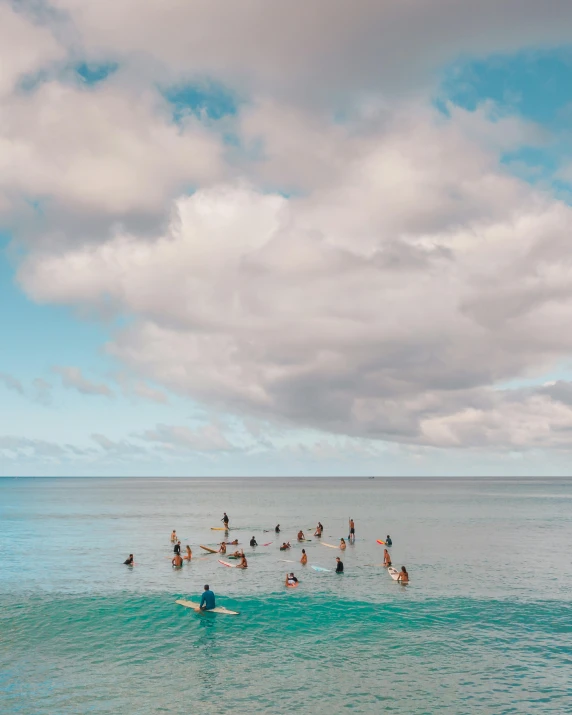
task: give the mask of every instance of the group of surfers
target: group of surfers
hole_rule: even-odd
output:
[[[186,551],[185,555],[181,557],[181,543],[177,536],[175,528],[171,534],[171,542],[174,543],[172,565],[176,568],[181,568],[185,560],[190,562],[192,558],[192,551],[189,545],[185,546]],[[392,566],[391,556],[387,547],[392,547],[392,538],[387,534],[385,542],[383,566],[387,568]],[[234,552],[230,557],[241,560],[235,567],[243,569],[249,568],[243,549]],[[222,541],[217,552],[223,555],[227,555],[227,545],[238,545],[238,539],[231,541]],[[409,575],[405,566],[402,566],[398,576],[397,580],[404,584],[409,583]],[[355,541],[355,521],[350,516],[348,541],[351,543]],[[286,586],[297,585],[298,581],[293,573],[287,573],[286,578]],[[319,521],[313,536],[321,538],[324,528]],[[341,558],[337,557],[336,573],[343,573],[344,567]],[[299,543],[307,541],[303,530],[298,530],[297,539]],[[308,559],[305,549],[303,549],[300,561],[301,565],[307,565]],[[229,517],[225,511],[222,519],[225,529],[229,529]],[[345,538],[340,538],[339,550],[345,550],[347,546]],[[126,565],[134,565],[134,557],[132,553],[124,563]],[[283,543],[279,550],[283,551],[291,548],[290,541]],[[250,547],[259,546],[254,535],[250,540]],[[280,524],[277,524],[274,530],[276,534],[280,533]]]

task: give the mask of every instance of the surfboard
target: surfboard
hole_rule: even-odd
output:
[[[230,527],[211,527],[211,530],[230,531]]]
[[[218,551],[217,549],[213,549],[209,547],[202,545],[200,545],[200,548],[210,553],[218,553]]]
[[[263,546],[264,547],[271,545],[274,542],[269,542],[261,545]]]
[[[387,570],[392,579],[398,581],[399,571],[392,566],[389,566]]]
[[[188,608],[192,609],[200,613],[200,604],[195,602],[194,602],[181,599],[176,601],[176,603]],[[217,607],[204,612],[211,613],[216,613],[228,615],[239,615],[239,612],[232,611],[223,607]]]
[[[328,547],[331,548],[338,549],[339,547],[334,545],[323,542],[320,542],[322,546]]]
[[[281,559],[280,562],[292,563],[296,563],[296,561],[292,560]]]
[[[235,568],[237,566],[232,564],[231,564],[225,561],[219,559],[219,563],[227,567]]]
[[[325,572],[329,572],[332,570],[323,567],[312,565],[310,567],[316,571]]]
[[[378,538],[377,543],[381,545],[385,545],[386,543],[385,541],[381,540],[380,541]]]

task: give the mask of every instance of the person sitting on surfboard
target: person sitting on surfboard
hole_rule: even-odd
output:
[[[124,564],[127,565],[133,565],[134,563],[134,555],[132,554],[130,554],[128,559],[124,561]]]
[[[181,548],[181,543],[182,542],[178,541],[177,542],[175,545],[173,550],[175,554],[180,554]]]
[[[204,586],[204,591],[201,598],[200,605],[200,610],[213,610],[216,606],[215,599],[215,595],[213,591],[211,591],[208,584]]]
[[[247,559],[243,552],[241,555],[241,562],[235,566],[237,568],[245,569],[249,567],[248,566]]]
[[[174,528],[171,535],[171,542],[174,543],[177,541],[177,536],[176,531]]]
[[[186,560],[191,561],[192,557],[192,553],[191,549],[189,545],[187,545],[186,548],[186,552],[187,552],[184,558]]]
[[[285,585],[288,587],[293,587],[297,585],[298,584],[298,580],[294,575],[293,573],[288,573],[286,574]]]
[[[401,570],[397,579],[401,583],[405,584],[409,583],[409,576],[405,566],[402,566]]]
[[[392,546],[392,541],[390,535],[387,535],[386,538],[386,545],[390,547]]]
[[[278,523],[275,528],[275,532],[276,534],[280,533],[280,526]]]
[[[283,542],[283,544],[280,548],[280,550],[286,550],[291,548],[291,547],[290,543]]]
[[[183,563],[183,559],[181,557],[179,553],[176,553],[172,560],[172,565],[177,568],[182,567]]]
[[[223,540],[223,542],[221,542],[220,547],[217,553],[226,554],[226,544]]]
[[[301,530],[298,532],[297,539],[299,542],[307,540],[305,538],[305,536],[303,530]]]
[[[341,550],[345,550],[346,548],[346,543],[343,537],[342,539],[341,537],[340,542],[340,548]]]
[[[226,512],[224,512],[224,515],[222,520],[221,520],[224,524],[225,528],[228,529],[229,527],[229,518]]]
[[[306,565],[307,563],[307,555],[304,548],[303,550],[302,548],[302,555],[301,560],[300,560],[302,565]]]
[[[386,548],[385,550],[384,548],[384,567],[390,567],[392,564],[390,555]]]
[[[257,542],[254,536],[253,536],[250,541],[250,545],[251,547],[258,546]]]
[[[336,573],[343,573],[344,571],[344,567],[343,563],[339,557],[336,557],[337,564],[336,567]]]

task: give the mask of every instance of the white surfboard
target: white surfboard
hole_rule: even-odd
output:
[[[389,567],[388,568],[388,572],[390,575],[392,579],[397,581],[399,576],[399,571],[393,567],[391,566]]]
[[[199,603],[181,599],[176,601],[176,603],[188,608],[192,609],[198,612],[201,612]],[[216,613],[228,615],[239,615],[239,613],[234,611],[229,610],[224,607],[216,607],[205,612]]]
[[[340,547],[335,545],[334,545],[323,542],[320,542],[322,546],[328,547],[331,548],[337,549]]]
[[[236,565],[228,563],[229,562],[224,561],[219,559],[219,563],[220,563],[224,566],[232,568],[236,568]]]
[[[330,572],[331,570],[326,568],[314,565],[313,565],[310,567],[316,571],[325,572]]]
[[[207,546],[201,545],[200,544],[200,548],[210,553],[218,553],[218,550]]]

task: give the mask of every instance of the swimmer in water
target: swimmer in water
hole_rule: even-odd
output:
[[[178,552],[177,552],[172,560],[172,563],[173,567],[179,568],[183,566],[183,560]]]
[[[280,533],[280,526],[278,523],[275,528],[275,532],[276,534]]]
[[[321,538],[323,530],[323,525],[320,523],[322,522],[318,522],[314,536],[316,536],[319,538]]]
[[[301,560],[300,560],[302,565],[306,565],[308,560],[307,557],[307,553],[306,555],[305,549],[302,549],[302,555]]]
[[[175,554],[180,554],[181,548],[181,542],[179,541],[178,540],[174,547],[174,549],[173,549]]]
[[[386,545],[389,547],[393,546],[392,545],[392,540],[389,534],[388,536],[387,534],[386,539]]]
[[[345,550],[346,548],[346,543],[344,539],[342,537],[340,541],[340,546],[338,547],[342,550]]]
[[[246,557],[243,553],[241,557],[241,561],[238,565],[237,563],[236,569],[237,568],[245,569],[248,568],[248,565]]]
[[[192,553],[191,549],[189,545],[187,545],[186,548],[186,555],[184,556],[184,560],[186,560],[191,561],[192,557]]]
[[[305,538],[305,536],[302,530],[298,531],[297,540],[300,542],[307,540]]]
[[[390,555],[386,548],[385,550],[384,548],[384,562],[383,564],[386,568],[391,566],[392,564]]]
[[[226,544],[223,540],[223,542],[221,542],[220,547],[217,553],[226,554]]]
[[[291,547],[290,543],[283,542],[283,544],[280,548],[280,550],[286,550],[291,548]]]
[[[336,563],[337,561],[336,569],[335,573],[343,573],[344,571],[344,567],[343,563],[339,557],[336,557]]]
[[[407,571],[405,566],[402,566],[402,567],[397,580],[403,584],[408,584],[409,582],[409,575]]]
[[[224,542],[228,545],[238,545],[239,543],[238,539],[233,540],[235,541],[229,542]]]
[[[293,587],[297,585],[298,584],[298,580],[293,573],[288,573],[286,574],[285,585],[288,587]]]
[[[254,536],[253,536],[250,541],[250,545],[251,547],[258,546],[257,542]]]
[[[233,556],[237,558],[242,558],[244,555],[244,553],[242,549],[234,552]]]
[[[350,518],[349,521],[349,537],[348,537],[350,541],[355,541],[355,524],[353,518]]]
[[[176,531],[174,528],[172,532],[170,539],[171,537],[171,543],[175,543],[177,540],[177,536]]]
[[[132,554],[130,554],[127,560],[125,560],[123,564],[132,566],[134,563],[134,555]]]

